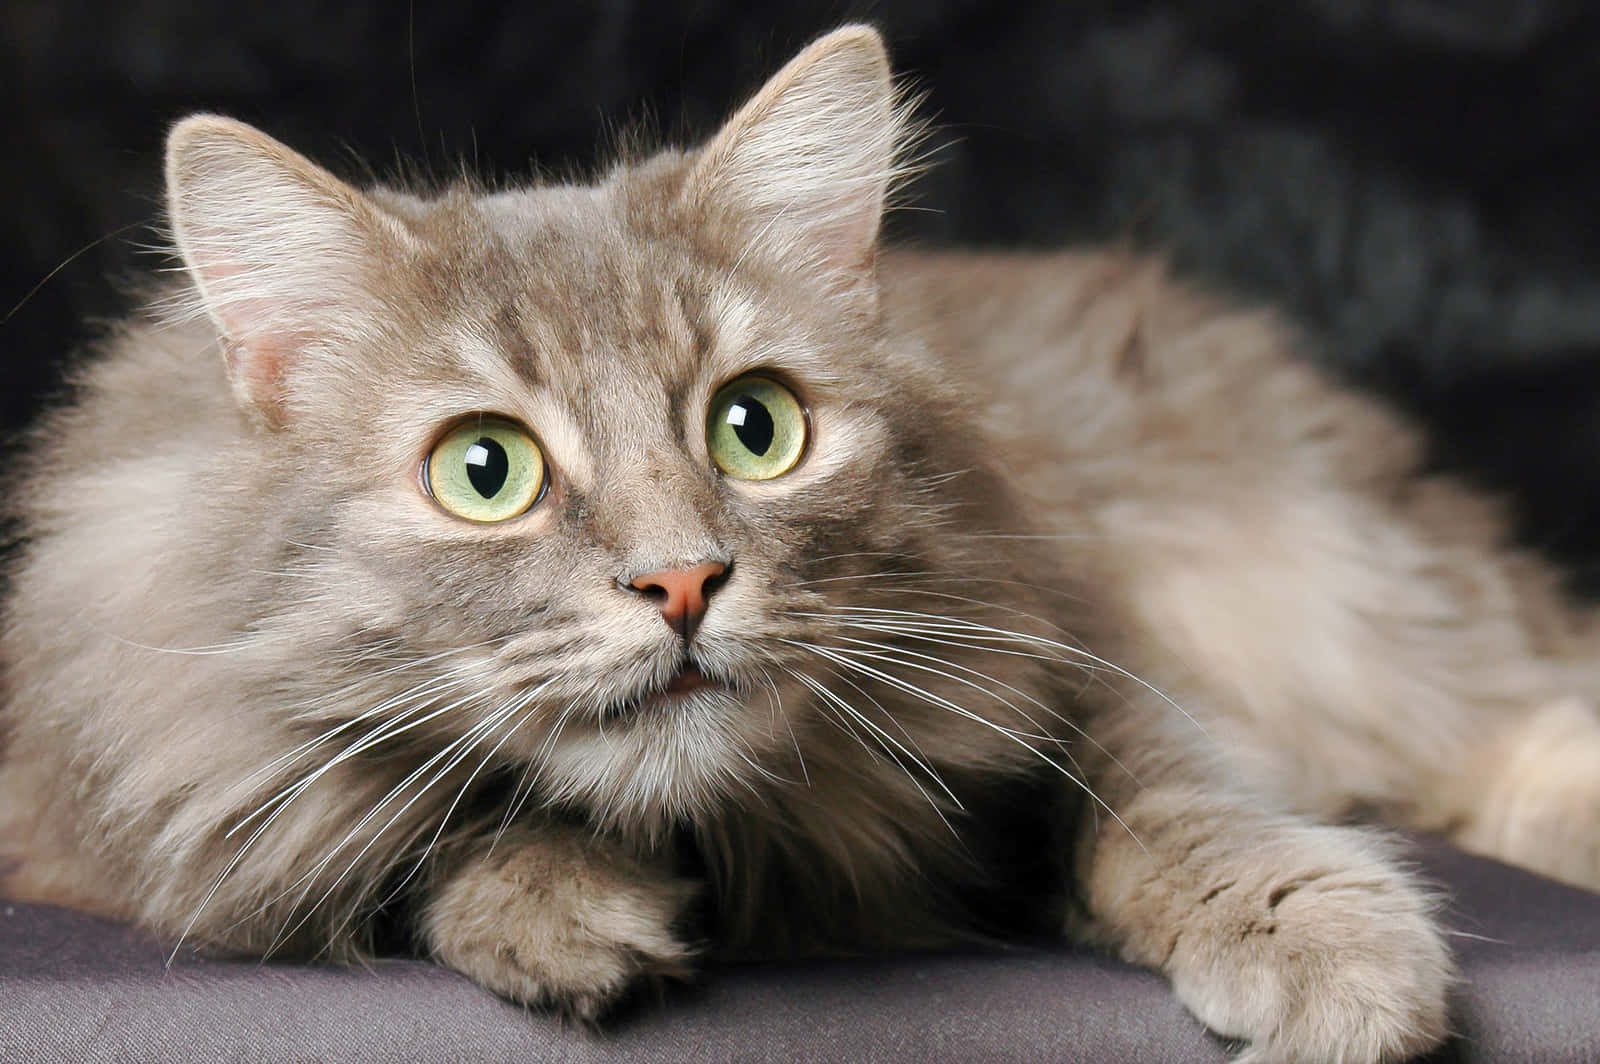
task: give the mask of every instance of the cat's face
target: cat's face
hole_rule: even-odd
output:
[[[957,396],[904,339],[887,336],[876,309],[872,256],[898,125],[877,46],[800,57],[707,148],[620,169],[598,185],[422,199],[360,195],[253,131],[214,119],[193,120],[174,134],[170,167],[175,227],[203,297],[227,341],[232,384],[281,452],[283,504],[303,513],[318,585],[338,589],[337,621],[354,646],[380,641],[406,662],[433,658],[447,708],[415,730],[457,745],[464,760],[534,765],[545,794],[578,802],[624,823],[693,816],[760,776],[795,774],[834,743],[870,740],[886,751],[949,741],[964,721],[936,700],[962,677],[924,675],[881,659],[894,623],[932,625],[967,611],[958,581],[980,569],[968,531],[1005,527],[1007,505]],[[827,139],[843,154],[819,173],[809,142]],[[870,706],[878,720],[852,720],[848,706]],[[293,604],[280,608],[280,625],[297,624]],[[975,548],[992,567],[996,547]]]

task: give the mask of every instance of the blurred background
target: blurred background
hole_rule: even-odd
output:
[[[351,179],[396,175],[402,159],[439,178],[467,166],[492,177],[571,172],[604,157],[618,130],[644,122],[671,142],[702,136],[799,46],[838,22],[865,17],[887,32],[897,67],[925,93],[937,164],[892,226],[900,239],[1027,247],[1108,240],[1168,254],[1182,272],[1292,312],[1309,330],[1315,357],[1425,418],[1437,443],[1437,459],[1511,495],[1526,541],[1567,562],[1584,590],[1600,590],[1600,4],[1587,0],[1109,0],[1007,5],[984,0],[888,0],[807,5],[715,0],[609,0],[571,4],[406,0],[375,4],[288,0],[252,5],[194,0],[8,0],[0,9],[0,123],[7,149],[0,223],[0,428],[15,430],[58,385],[63,364],[128,302],[116,279],[156,266],[160,141],[173,118],[201,108],[244,117]]]

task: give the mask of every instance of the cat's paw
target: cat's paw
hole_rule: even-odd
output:
[[[434,959],[499,994],[523,1004],[550,1007],[585,1023],[598,1019],[629,989],[642,982],[690,976],[695,953],[676,928],[697,887],[593,837],[558,827],[506,837],[489,853],[467,863],[436,890],[423,915],[423,932]]]
[[[1399,1062],[1435,1047],[1447,1034],[1446,993],[1452,981],[1452,964],[1428,894],[1385,860],[1359,846],[1331,846],[1271,873],[1223,873],[1204,896],[1197,919],[1176,938],[1167,968],[1180,999],[1213,1031],[1249,1042],[1238,1064]],[[1324,842],[1343,830],[1327,828]]]

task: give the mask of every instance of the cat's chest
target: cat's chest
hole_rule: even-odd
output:
[[[884,780],[875,788],[791,791],[744,809],[697,835],[696,858],[710,884],[712,935],[730,955],[804,955],[881,948],[935,947],[996,938],[1010,939],[1049,933],[1058,918],[1064,871],[1060,858],[1060,795],[1045,780],[1019,776],[1006,779],[954,780],[944,803],[919,792],[914,801]]]

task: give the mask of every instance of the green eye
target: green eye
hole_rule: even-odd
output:
[[[745,480],[764,480],[778,477],[793,468],[803,452],[807,435],[806,414],[799,401],[789,389],[766,377],[752,375],[739,378],[720,388],[710,404],[707,426],[707,446],[712,459],[725,474]]]
[[[524,428],[506,419],[479,415],[455,427],[436,444],[425,462],[424,477],[428,491],[439,504],[454,515],[472,521],[490,523],[505,521],[526,512],[541,496],[547,477],[541,450]]]

